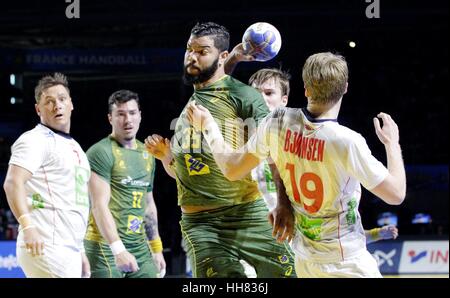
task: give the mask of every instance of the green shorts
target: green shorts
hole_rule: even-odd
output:
[[[140,244],[133,244],[133,246],[125,244],[128,251],[135,256],[137,262],[140,269],[139,271],[132,273],[131,272],[127,273],[121,271],[116,267],[114,257],[108,245],[103,243],[84,239],[85,250],[91,267],[91,278],[156,278],[157,271],[154,263],[153,258],[147,243],[143,242]]]
[[[187,247],[187,254],[190,260],[194,277],[247,277],[240,260],[244,260],[255,268],[257,277],[295,277],[294,254],[287,243],[277,243],[272,235],[272,227],[268,221],[268,210],[263,200],[259,199],[253,202],[229,207],[225,207],[214,210],[189,214],[183,214],[180,223],[182,234]]]

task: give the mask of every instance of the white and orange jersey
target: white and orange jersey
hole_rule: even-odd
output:
[[[295,211],[296,221],[296,236],[293,242],[293,249],[299,257],[319,262],[336,262],[357,256],[366,250],[365,237],[358,208],[361,195],[360,183],[367,189],[372,189],[384,180],[388,173],[387,168],[372,155],[363,137],[352,130],[337,123],[337,119],[314,119],[306,109],[278,108],[264,119],[258,127],[257,131],[248,142],[247,149],[261,159],[265,159],[270,156],[276,164]]]
[[[68,135],[55,132],[44,125],[40,124],[33,129],[22,134],[12,146],[12,153],[9,164],[19,166],[29,171],[32,175],[25,185],[28,206],[31,211],[33,222],[44,239],[44,243],[67,246],[77,250],[83,250],[83,241],[86,231],[89,212],[89,203],[87,183],[90,176],[90,167],[86,155],[78,143]],[[22,238],[19,231],[19,240]]]

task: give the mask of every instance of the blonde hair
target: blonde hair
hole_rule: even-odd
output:
[[[344,56],[333,54],[329,52],[313,54],[307,59],[303,67],[302,76],[305,86],[312,100],[321,104],[335,103],[342,97],[346,90],[346,84],[348,80],[348,68]]]
[[[261,86],[264,83],[270,79],[274,79],[275,83],[279,82],[281,89],[283,95],[289,96],[290,90],[290,86],[289,81],[291,77],[289,73],[280,69],[272,68],[265,68],[261,69],[252,75],[249,80],[249,85]]]

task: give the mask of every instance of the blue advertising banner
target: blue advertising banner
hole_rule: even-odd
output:
[[[380,272],[383,274],[397,274],[399,270],[400,260],[402,253],[402,249],[403,243],[399,241],[394,242],[386,241],[372,243],[367,245],[367,248],[369,251],[377,260]]]
[[[0,241],[0,278],[24,278],[25,276],[23,272],[19,266],[17,262],[16,253],[16,241]]]
[[[184,48],[147,48],[145,49],[91,49],[87,50],[77,49],[34,49],[28,50],[18,49],[14,50],[8,49],[0,49],[0,65],[16,71],[51,71],[84,70],[125,70],[144,71],[152,73],[181,73],[182,69],[184,54]]]

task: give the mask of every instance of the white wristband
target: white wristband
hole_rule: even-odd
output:
[[[121,239],[110,244],[110,248],[114,256],[115,256],[121,253],[126,250],[126,249]]]

